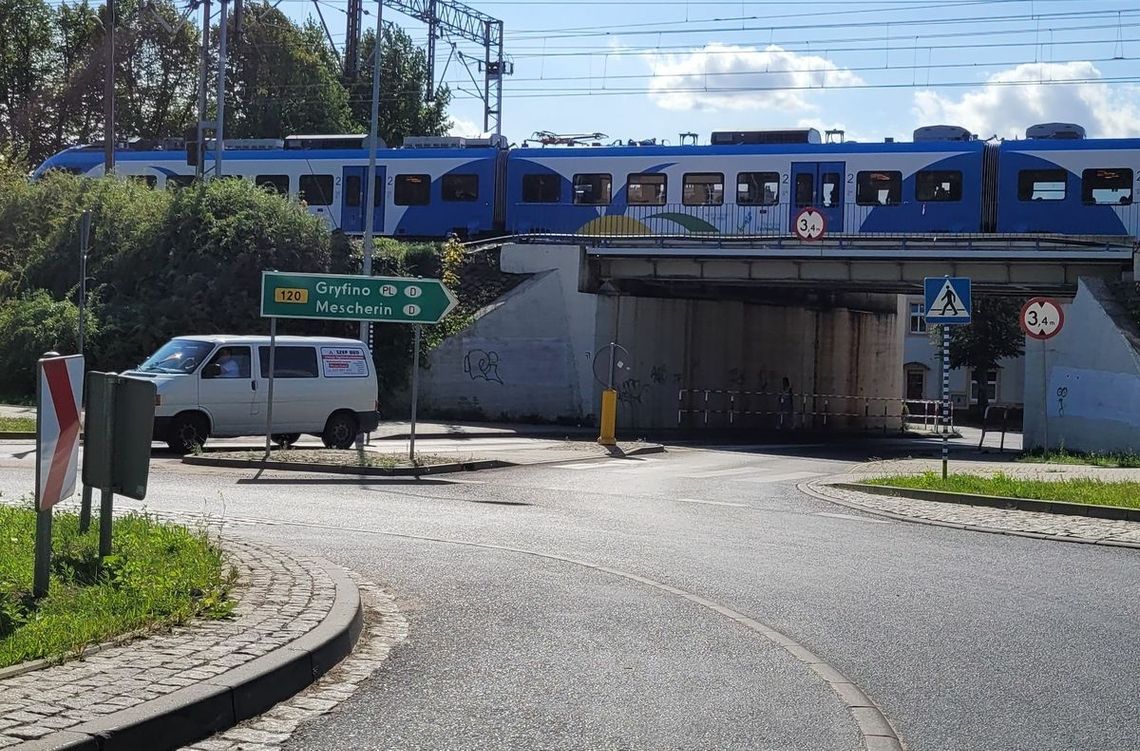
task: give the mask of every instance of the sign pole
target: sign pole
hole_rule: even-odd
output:
[[[277,317],[270,317],[270,342],[269,365],[269,376],[267,400],[266,429],[265,459],[269,458],[271,450],[271,437],[275,365],[275,356]],[[260,366],[260,356],[256,361]]]
[[[1048,426],[1049,422],[1048,413],[1048,405],[1049,401],[1048,386],[1047,351],[1047,344],[1046,340],[1041,340],[1042,353],[1042,376],[1043,380],[1042,391],[1044,404],[1043,417],[1043,428],[1044,446],[1043,453],[1048,455],[1049,449],[1049,437]]]
[[[100,382],[104,390],[104,397],[101,402],[105,411],[102,422],[103,430],[103,445],[106,449],[105,457],[107,470],[106,475],[109,484],[100,488],[99,558],[101,563],[103,558],[110,555],[112,550],[113,491],[110,481],[114,464],[114,423],[116,384],[109,378]]]
[[[417,323],[414,327],[414,351],[412,367],[411,404],[410,427],[409,460],[414,466],[415,460],[415,441],[418,397],[419,364],[421,332],[421,326]]]
[[[42,427],[44,408],[42,396],[42,365],[36,365],[36,470],[35,474],[36,530],[35,542],[33,596],[38,599],[48,594],[50,579],[51,539],[52,527],[52,511],[50,507],[41,509],[41,454],[43,450]]]
[[[84,211],[81,217],[80,238],[80,280],[77,342],[78,354],[83,355],[84,349],[84,338],[86,297],[87,261],[91,223],[91,211]],[[92,503],[92,488],[83,483],[81,494],[81,503],[79,519],[79,532],[82,534],[87,532],[90,526]]]
[[[943,424],[942,447],[942,479],[948,479],[948,451],[950,396],[949,380],[950,376],[949,360],[950,340],[950,329],[945,323],[942,327],[942,390]]]

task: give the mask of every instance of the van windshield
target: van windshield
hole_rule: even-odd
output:
[[[190,373],[197,367],[214,348],[214,344],[210,342],[181,339],[176,339],[168,342],[137,368],[142,372],[179,373]]]

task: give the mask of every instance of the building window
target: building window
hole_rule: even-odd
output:
[[[255,184],[259,187],[264,188],[281,195],[287,195],[289,192],[289,175],[257,175],[255,178]]]
[[[1124,168],[1113,169],[1092,169],[1084,170],[1082,176],[1082,201],[1087,204],[1130,205],[1132,202],[1133,170]]]
[[[916,200],[923,202],[941,202],[960,201],[962,197],[962,171],[920,171],[916,174],[915,187]]]
[[[447,174],[442,177],[441,182],[442,197],[444,201],[476,201],[478,197],[479,177],[475,174]]]
[[[414,205],[427,205],[430,201],[430,193],[431,179],[429,175],[423,174],[403,174],[395,177],[394,201],[395,205],[409,206]]]
[[[986,376],[986,387],[989,403],[995,403],[998,398],[998,385],[999,373],[997,369],[992,369],[987,371]],[[978,385],[976,380],[971,374],[970,389],[970,402],[973,404],[978,402]]]
[[[720,173],[686,173],[684,176],[682,200],[683,204],[689,206],[722,205],[724,194],[724,176]]]
[[[886,205],[897,205],[901,203],[902,185],[901,171],[859,171],[856,176],[856,204],[861,205],[879,206]]]
[[[662,206],[666,204],[667,194],[667,180],[665,174],[636,173],[627,175],[627,205],[639,205]]]
[[[910,318],[909,316],[910,325],[909,330],[911,334],[923,334],[927,332],[927,326],[924,313],[924,303],[910,303]]]
[[[923,400],[925,392],[925,371],[915,368],[906,369],[906,398],[909,400]]]
[[[331,205],[333,192],[333,179],[331,175],[317,175],[307,174],[300,176],[299,185],[299,192],[301,199],[311,206],[326,206]]]
[[[1018,198],[1022,201],[1049,201],[1062,200],[1066,197],[1067,177],[1067,171],[1063,169],[1053,169],[1049,170],[1023,170],[1018,173]]]
[[[775,172],[742,172],[737,175],[737,205],[775,205],[779,203],[779,174]]]
[[[559,203],[561,199],[561,176],[553,174],[525,174],[522,181],[522,201],[528,203]]]
[[[611,174],[596,173],[594,174],[574,174],[573,179],[573,203],[584,205],[607,205],[611,202],[612,179]]]

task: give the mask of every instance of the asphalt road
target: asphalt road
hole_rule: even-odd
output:
[[[790,634],[860,685],[883,709],[912,751],[1135,750],[1140,674],[1134,634],[1140,621],[1140,556],[1132,551],[992,535],[880,520],[806,497],[795,489],[796,482],[844,471],[859,455],[819,458],[820,449],[706,451],[683,449],[641,458],[489,471],[448,480],[400,481],[233,475],[156,463],[147,507],[227,519],[226,532],[327,557],[391,589],[410,619],[410,633],[372,680],[331,714],[301,727],[287,749],[754,749],[821,751],[861,748],[856,727],[832,690],[781,648],[715,611],[651,585],[655,582],[700,596]],[[0,486],[9,497],[31,482],[27,469],[3,468]]]

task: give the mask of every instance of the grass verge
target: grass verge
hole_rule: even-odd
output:
[[[944,481],[939,473],[927,472],[921,475],[900,475],[865,480],[869,484],[916,489],[955,492],[970,494],[1134,508],[1140,508],[1140,482],[1110,482],[1087,478],[1062,479],[1054,481],[1016,478],[1000,473],[991,477],[965,474],[952,474]]]
[[[35,433],[36,423],[35,418],[19,417],[8,417],[0,416],[0,432],[22,432]]]
[[[1087,465],[1110,468],[1140,468],[1140,455],[1129,453],[1074,453],[1062,450],[1045,452],[1039,449],[1022,455],[1016,460],[1023,463],[1064,464],[1075,465]]]
[[[77,514],[55,513],[53,523],[53,553],[49,596],[37,601],[32,598],[36,513],[31,509],[0,505],[0,668],[36,658],[60,658],[80,654],[85,646],[128,632],[151,630],[183,623],[194,617],[219,618],[229,615],[235,602],[228,596],[237,574],[224,565],[220,550],[202,533],[134,514],[114,519],[114,553],[99,566],[97,520],[87,534],[79,534]]]
[[[268,460],[272,462],[282,462],[304,464],[322,464],[336,466],[390,469],[430,466],[434,465],[469,462],[472,458],[449,457],[417,454],[415,464],[409,462],[406,453],[394,454],[381,454],[369,451],[361,453],[355,450],[319,449],[298,449],[297,448],[272,451]],[[226,459],[235,459],[245,461],[262,461],[265,457],[264,451],[233,451],[231,452],[209,452],[209,458]]]

